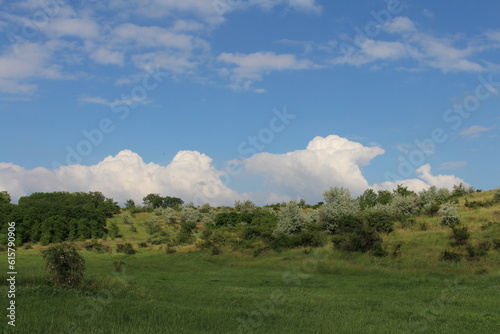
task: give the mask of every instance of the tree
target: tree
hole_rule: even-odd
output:
[[[363,210],[367,208],[372,207],[377,203],[377,199],[378,197],[376,192],[372,189],[366,189],[363,194],[358,197],[358,200],[360,204],[361,209]]]
[[[320,207],[319,214],[320,221],[326,224],[327,230],[331,233],[335,233],[339,227],[339,221],[342,216],[357,216],[360,211],[359,201],[352,199],[348,189],[343,188],[333,187],[324,193],[324,199],[326,204]]]
[[[134,200],[130,199],[129,198],[126,202],[125,200],[125,208],[129,210],[133,209],[136,205]]]
[[[246,200],[243,202],[236,200],[234,205],[235,209],[239,212],[251,212],[256,209],[256,205],[251,201],[250,200]]]
[[[281,209],[278,220],[278,225],[274,233],[292,234],[301,232],[302,228],[306,225],[307,221],[306,217],[298,203],[292,199],[285,207]]]
[[[5,204],[9,204],[11,202],[11,198],[10,194],[6,191],[1,191],[0,194],[0,205]]]
[[[148,208],[152,210],[153,209],[158,208],[162,206],[163,199],[159,194],[155,193],[151,193],[149,194],[143,198],[143,204]]]
[[[56,285],[75,287],[79,285],[83,279],[85,268],[85,260],[78,252],[77,248],[72,244],[65,243],[61,244],[53,245],[46,250],[42,251],[42,255],[46,262],[46,267],[48,271],[50,282]]]

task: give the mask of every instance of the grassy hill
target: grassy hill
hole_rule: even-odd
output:
[[[154,238],[149,238],[145,224],[155,214],[139,213],[133,216],[137,233],[123,222],[123,213],[110,219],[107,226],[115,222],[123,237],[99,241],[111,252],[86,251],[83,242],[76,242],[87,263],[85,283],[80,289],[70,289],[50,286],[46,282],[46,274],[40,250],[47,247],[35,245],[30,249],[17,249],[17,328],[0,327],[3,333],[279,333],[496,333],[500,327],[500,250],[495,246],[500,237],[500,204],[487,207],[467,208],[465,197],[459,199],[459,213],[470,234],[468,245],[454,246],[450,244],[451,229],[441,226],[439,217],[420,216],[403,224],[397,224],[394,232],[383,236],[383,245],[389,255],[385,257],[376,257],[367,253],[348,253],[335,249],[330,241],[320,248],[302,247],[278,252],[267,250],[257,255],[254,250],[234,250],[230,243],[220,248],[223,254],[214,256],[207,250],[201,251],[194,244],[175,246],[176,253],[166,253],[166,243],[154,245]],[[179,225],[161,222],[165,239],[179,234]],[[116,244],[131,243],[138,252],[134,256],[115,252]],[[494,190],[468,196],[467,201],[487,201],[493,197]],[[484,256],[470,258],[467,246],[489,248]],[[441,260],[444,250],[463,255],[459,262]],[[203,224],[199,223],[196,238],[201,236]],[[2,278],[2,295],[8,291]]]

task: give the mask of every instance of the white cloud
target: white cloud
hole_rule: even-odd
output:
[[[261,80],[263,75],[275,71],[309,69],[315,67],[314,64],[307,60],[298,60],[294,54],[277,54],[273,52],[257,52],[252,54],[232,53],[223,53],[216,59],[220,62],[234,65],[236,66],[222,71],[222,72],[230,75],[231,80],[238,84],[243,88],[247,89],[251,85],[252,81]]]
[[[282,154],[259,153],[243,161],[246,171],[253,174],[263,174],[266,179],[266,187],[270,192],[293,197],[299,196],[311,200],[320,200],[324,191],[331,186],[345,186],[355,193],[360,193],[370,186],[362,174],[361,167],[369,164],[372,159],[385,152],[381,147],[366,147],[359,143],[334,135],[324,137],[316,137],[310,142],[305,150],[299,150]]]
[[[444,72],[481,72],[485,70],[484,66],[472,60],[473,56],[495,46],[486,44],[478,40],[472,40],[464,47],[457,47],[456,44],[463,43],[460,37],[446,38],[437,37],[419,31],[411,20],[406,17],[397,17],[381,28],[385,31],[392,33],[398,40],[388,41],[362,38],[362,36],[356,36],[355,42],[350,49],[345,47],[341,50],[344,54],[335,58],[331,62],[335,64],[347,64],[357,66],[378,61],[411,59],[422,67],[437,68]]]
[[[212,166],[212,159],[205,155],[195,151],[180,151],[168,165],[164,166],[153,163],[145,163],[139,155],[128,150],[123,150],[115,156],[109,156],[97,164],[92,166],[73,165],[69,166],[63,166],[55,170],[50,170],[43,168],[28,170],[10,163],[0,163],[0,189],[8,190],[16,201],[21,196],[37,192],[63,191],[100,191],[107,196],[122,203],[127,199],[131,198],[140,203],[143,197],[150,193],[158,193],[182,198],[187,202],[192,201],[199,204],[205,201],[215,205],[232,204],[240,196],[225,186],[219,178],[221,173]]]
[[[394,182],[388,181],[381,183],[373,185],[374,190],[392,190],[397,188],[397,185],[401,184],[406,187],[410,190],[417,192],[422,190],[427,189],[431,186],[435,186],[438,188],[446,188],[450,190],[452,189],[454,185],[463,184],[467,187],[470,185],[462,179],[452,175],[441,175],[441,174],[434,176],[431,172],[431,168],[430,164],[425,164],[417,169],[416,172],[418,178],[414,179],[407,179]]]
[[[486,132],[491,130],[492,128],[483,127],[483,126],[474,125],[461,131],[459,134],[460,135],[466,137],[472,138],[476,138],[480,137],[482,133]]]
[[[92,52],[90,56],[96,62],[102,64],[124,65],[124,54],[121,52],[115,52],[103,47],[101,47]]]
[[[57,66],[50,64],[50,60],[56,47],[55,43],[48,43],[43,44],[27,43],[21,44],[16,46],[16,50],[9,48],[4,54],[0,55],[0,92],[19,94],[27,94],[32,93],[36,90],[37,85],[27,81],[36,78],[55,79],[64,77],[60,72]]]
[[[52,18],[48,20],[47,26],[42,27],[46,34],[52,37],[63,37],[67,36],[76,37],[83,39],[95,38],[99,36],[99,32],[100,28],[98,24],[89,19],[83,18]]]
[[[399,33],[413,31],[417,30],[413,22],[409,18],[400,16],[395,18],[390,22],[383,27],[387,32],[394,33]]]

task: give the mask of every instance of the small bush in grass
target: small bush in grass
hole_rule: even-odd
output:
[[[500,250],[500,239],[494,239],[492,242],[492,248],[496,250]]]
[[[483,247],[479,246],[468,245],[466,248],[467,254],[467,260],[472,261],[479,261],[481,257],[483,257],[487,255],[488,250]]]
[[[456,253],[451,251],[445,250],[441,255],[441,259],[442,261],[455,262],[460,262],[462,257],[462,254]]]
[[[147,243],[145,242],[140,242],[139,244],[138,242],[138,247],[141,248],[147,248]]]
[[[428,226],[427,222],[421,222],[419,225],[419,230],[422,231],[426,231],[428,230]]]
[[[470,238],[470,234],[467,227],[465,225],[464,227],[458,228],[456,227],[452,229],[452,235],[449,237],[452,239],[452,243],[450,243],[454,246],[466,245],[468,242]]]
[[[378,244],[377,243],[371,251],[371,254],[376,257],[386,257],[388,254],[387,250],[384,249],[381,243]]]
[[[33,248],[31,244],[30,243],[26,243],[23,247],[24,249],[28,250]]]
[[[167,244],[166,249],[166,253],[169,254],[173,254],[177,252],[177,251],[171,244]]]
[[[124,253],[128,255],[133,255],[137,252],[130,243],[127,243],[123,244],[117,244],[116,247],[116,251],[119,253]]]
[[[42,250],[42,255],[46,262],[46,267],[49,274],[49,281],[53,284],[62,286],[75,287],[79,286],[83,278],[85,269],[85,260],[79,253],[77,248],[73,244],[65,243],[54,245],[43,251]]]
[[[398,243],[394,244],[392,254],[393,257],[397,257],[401,255],[403,244],[404,246],[403,242],[396,242]]]

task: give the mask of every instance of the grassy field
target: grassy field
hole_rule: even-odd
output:
[[[86,333],[352,333],[497,333],[500,327],[500,252],[494,249],[478,261],[442,262],[439,255],[446,249],[465,253],[464,248],[449,246],[450,229],[440,226],[437,217],[418,217],[412,226],[400,227],[383,239],[389,254],[386,258],[377,258],[368,254],[345,253],[333,248],[331,243],[316,249],[302,248],[279,252],[266,252],[257,257],[245,252],[223,249],[223,255],[213,256],[192,246],[179,247],[175,254],[166,254],[164,246],[152,245],[139,249],[136,244],[147,237],[141,222],[149,218],[147,213],[135,216],[138,232],[133,234],[116,216],[125,241],[133,243],[138,251],[135,255],[81,251],[87,262],[85,285],[77,290],[48,286],[40,245],[34,245],[33,249],[17,249],[16,327],[11,329],[3,315],[2,333]],[[500,221],[500,205],[472,210],[461,206],[460,213],[464,223],[471,231],[471,244],[500,238],[500,223],[487,224]],[[476,200],[486,200],[491,192],[475,194]],[[123,261],[122,272],[115,272],[115,261]],[[124,240],[109,240],[104,243],[113,247]],[[2,279],[2,296],[7,294],[6,280]],[[2,308],[6,314],[7,300],[2,298]],[[399,251],[393,255],[394,247],[399,244]],[[3,260],[7,272],[6,255],[2,255]]]

